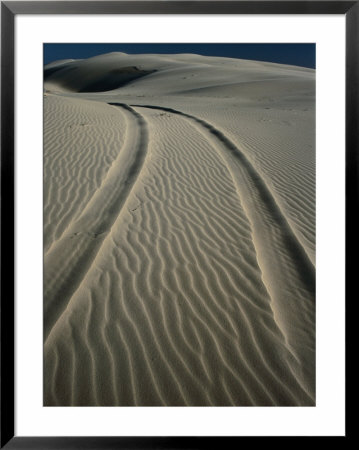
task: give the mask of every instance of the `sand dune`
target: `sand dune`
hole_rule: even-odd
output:
[[[129,55],[115,53],[80,61],[63,61],[45,68],[44,131],[44,406],[315,406],[315,124],[314,120],[315,74],[312,70],[274,64],[191,55]],[[115,86],[107,81],[108,71],[126,72],[128,67],[136,67],[142,75]],[[87,73],[86,79],[76,76],[71,67]],[[83,93],[90,84],[96,84],[96,92]]]

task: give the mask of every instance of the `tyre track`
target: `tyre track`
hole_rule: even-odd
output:
[[[78,289],[92,262],[98,253],[104,240],[122,209],[142,168],[147,153],[148,139],[148,131],[145,119],[137,112],[129,106],[116,104],[125,113],[127,124],[126,141],[117,158],[110,168],[106,177],[77,220],[71,223],[60,239],[55,243],[44,258],[44,340],[46,340],[54,325],[68,304],[74,292]]]
[[[130,105],[136,107],[155,109],[179,115],[195,122],[203,127],[222,144],[222,147],[241,163],[246,171],[247,175],[256,186],[257,190],[262,202],[268,205],[268,209],[272,210],[272,214],[273,221],[279,224],[286,231],[282,234],[286,237],[285,241],[288,248],[295,257],[293,261],[298,261],[298,272],[302,277],[303,283],[311,287],[315,285],[314,268],[305,251],[295,235],[288,222],[272,194],[262,178],[244,154],[230,139],[226,137],[224,133],[209,123],[195,116],[171,108],[149,105]]]
[[[272,300],[272,307],[275,319],[284,336],[288,347],[294,357],[291,362],[294,373],[298,374],[298,380],[310,397],[314,400],[315,354],[315,269],[306,252],[299,241],[264,180],[251,163],[241,148],[236,145],[221,131],[211,124],[202,119],[190,114],[170,108],[151,105],[137,105],[130,105],[135,108],[147,108],[167,112],[184,118],[200,131],[204,137],[210,141],[224,161],[231,175],[249,220],[252,226],[253,240],[265,284]]]

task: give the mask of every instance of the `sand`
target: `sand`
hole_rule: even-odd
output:
[[[113,53],[84,60],[65,60],[45,66],[44,107],[44,406],[315,406],[315,70],[262,62],[194,55],[132,55]]]

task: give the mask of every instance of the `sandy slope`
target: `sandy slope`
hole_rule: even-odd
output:
[[[44,405],[186,406],[315,405],[315,72],[308,69],[257,62],[190,55],[129,55],[115,53],[78,61],[64,61],[46,67],[44,109]]]

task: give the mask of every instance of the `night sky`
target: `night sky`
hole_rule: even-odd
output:
[[[210,56],[217,56],[246,59],[271,62],[313,68],[315,68],[315,44],[233,44],[200,44],[196,43],[190,44],[167,44],[163,43],[159,44],[102,44],[93,43],[79,44],[59,44],[44,44],[44,64],[63,59],[84,59],[97,55],[112,52],[122,52],[130,54],[153,53],[163,54],[188,53],[192,53]]]

